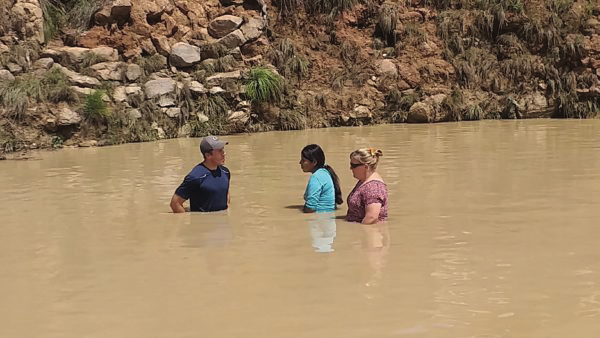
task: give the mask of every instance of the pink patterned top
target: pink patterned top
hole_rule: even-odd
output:
[[[359,181],[349,195],[347,200],[348,206],[348,211],[346,217],[346,221],[353,222],[362,222],[363,218],[365,217],[367,204],[380,203],[382,206],[378,218],[379,221],[386,221],[388,214],[388,193],[386,184],[383,181],[373,180],[362,184]]]

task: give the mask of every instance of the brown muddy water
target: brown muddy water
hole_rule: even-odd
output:
[[[199,161],[198,138],[100,148],[72,149],[35,154],[35,160],[0,162],[0,337],[539,337],[600,337],[600,121],[527,120],[425,125],[397,125],[228,136],[227,165],[232,173],[232,207],[228,212],[176,215],[169,213],[168,201],[185,174]],[[389,222],[376,226],[364,226],[335,219],[302,214],[289,206],[300,205],[308,177],[297,164],[302,146],[316,142],[325,149],[328,161],[340,175],[344,197],[354,184],[348,165],[348,154],[357,147],[376,146],[385,151],[379,169],[390,191]],[[345,203],[336,215],[345,215]]]

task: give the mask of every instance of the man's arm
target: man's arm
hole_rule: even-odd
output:
[[[174,194],[171,200],[170,204],[171,210],[172,208],[173,213],[185,213],[186,211],[183,205],[184,201],[186,200],[176,194]]]

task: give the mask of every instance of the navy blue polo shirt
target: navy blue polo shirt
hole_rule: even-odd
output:
[[[225,166],[219,166],[214,170],[210,170],[202,163],[194,167],[188,175],[184,179],[180,186],[176,189],[175,194],[187,200],[190,199],[190,211],[197,211],[204,212],[224,210],[227,209],[227,200],[230,178],[230,172]]]

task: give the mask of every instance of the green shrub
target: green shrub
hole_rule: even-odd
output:
[[[29,103],[36,102],[43,102],[46,98],[46,92],[43,83],[38,78],[31,74],[21,76],[17,77],[12,81],[0,83],[0,105],[8,111],[9,115],[18,118],[23,117],[25,112],[29,105]]]
[[[299,130],[306,129],[307,125],[306,117],[300,111],[294,110],[281,110],[279,117],[278,130]]]
[[[67,21],[69,26],[79,31],[84,31],[91,27],[91,21],[95,12],[96,12],[101,8],[103,4],[103,0],[73,0],[71,1],[65,1],[68,5],[66,9],[68,19]]]
[[[76,93],[71,87],[67,77],[60,69],[56,68],[52,68],[46,72],[42,81],[46,89],[47,95],[47,99],[51,102],[55,103],[62,102],[76,103],[80,101]]]
[[[378,19],[376,26],[376,34],[381,36],[388,46],[392,47],[396,45],[396,24],[398,20],[398,12],[395,6],[391,4],[386,2],[380,9]]]
[[[305,56],[298,52],[297,48],[294,45],[291,40],[286,38],[279,41],[271,50],[270,54],[269,54],[271,62],[275,65],[278,70],[285,78],[289,78],[295,75],[299,81],[308,75],[309,62]]]
[[[356,2],[355,0],[305,0],[304,2],[305,10],[307,13],[312,15],[317,14],[327,14],[331,17],[336,16],[342,12],[353,7]]]
[[[266,68],[259,67],[255,67],[250,70],[249,78],[246,83],[246,93],[252,102],[259,103],[267,102],[272,103],[280,101],[283,88],[283,81],[281,77],[270,70]]]
[[[159,54],[154,54],[147,57],[138,58],[137,63],[141,68],[145,76],[147,76],[153,73],[160,71],[166,67],[165,60],[163,56]]]
[[[110,114],[106,104],[103,99],[104,92],[100,90],[96,90],[90,94],[86,96],[83,110],[86,118],[87,119],[93,122],[100,122],[105,120]]]
[[[41,0],[40,5],[42,9],[44,22],[43,21],[44,40],[47,42],[51,40],[56,36],[64,22],[66,14],[62,5],[59,1],[51,0]]]

